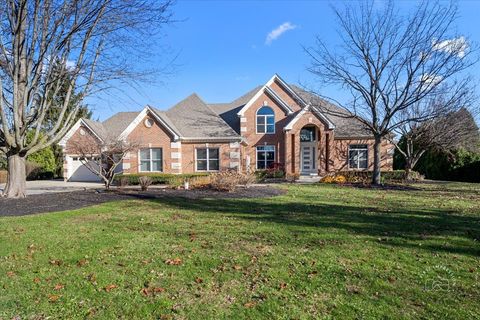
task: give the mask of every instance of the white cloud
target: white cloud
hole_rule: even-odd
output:
[[[431,86],[433,87],[435,86],[443,80],[443,77],[438,75],[430,74],[425,74],[420,77],[420,84],[423,88],[423,86],[429,87]]]
[[[466,40],[464,36],[456,38],[442,41],[435,41],[433,44],[433,48],[434,50],[443,51],[448,53],[452,53],[456,54],[459,58],[463,58],[465,55],[467,48],[468,50],[468,45]]]
[[[293,30],[297,28],[297,26],[289,22],[285,22],[276,28],[271,31],[267,36],[265,42],[266,45],[270,45],[273,41],[277,39],[284,33],[290,30]]]

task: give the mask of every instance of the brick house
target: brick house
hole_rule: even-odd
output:
[[[339,116],[340,108],[296,86],[288,84],[275,74],[265,85],[259,86],[234,101],[227,103],[206,103],[194,93],[164,112],[148,105],[140,112],[121,112],[102,122],[80,119],[60,142],[64,152],[64,176],[66,180],[77,181],[97,180],[96,176],[83,166],[74,146],[80,141],[100,142],[109,139],[122,139],[138,141],[139,149],[126,155],[120,169],[124,174],[154,172],[174,173],[213,172],[224,170],[262,170],[276,165],[283,167],[287,174],[321,175],[340,170],[373,170],[373,139],[358,120]],[[393,146],[386,141],[381,146],[381,170],[392,170]]]

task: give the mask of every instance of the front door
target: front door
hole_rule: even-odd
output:
[[[315,152],[315,145],[301,145],[301,173],[304,174],[309,174],[316,173]]]

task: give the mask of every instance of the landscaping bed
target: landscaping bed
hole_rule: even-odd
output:
[[[285,192],[283,190],[267,186],[253,186],[248,188],[237,188],[231,192],[225,192],[208,189],[201,189],[189,190],[166,188],[159,189],[153,188],[147,191],[140,191],[137,189],[127,188],[124,190],[113,189],[109,191],[101,190],[93,190],[32,195],[24,199],[12,199],[0,198],[0,216],[17,216],[49,212],[53,212],[77,209],[103,203],[112,201],[138,199],[175,198],[199,199],[212,198],[226,199],[227,198],[256,198],[276,196]]]

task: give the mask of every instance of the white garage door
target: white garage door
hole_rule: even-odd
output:
[[[72,164],[71,168],[72,172],[70,176],[69,181],[90,182],[96,182],[100,181],[100,179],[97,175],[92,172],[80,161],[78,157],[74,157],[72,160]],[[90,162],[90,164],[95,164],[94,162]]]

